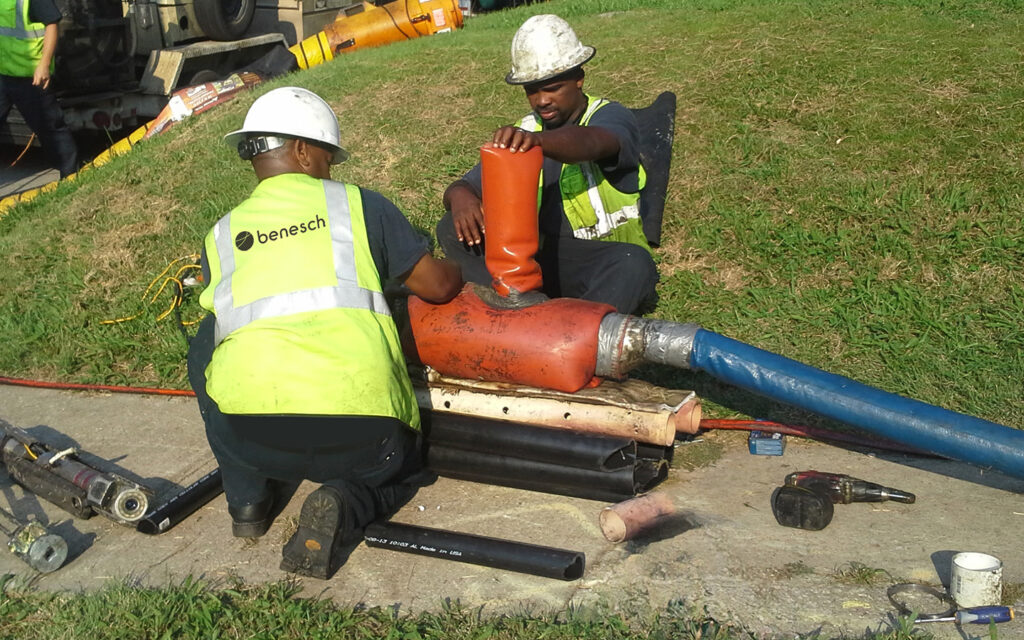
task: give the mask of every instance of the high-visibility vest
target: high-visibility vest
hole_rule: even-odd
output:
[[[0,0],[0,74],[15,77],[32,77],[41,58],[46,24],[29,21],[29,0]],[[51,73],[54,67],[51,60]]]
[[[651,251],[643,231],[639,208],[639,191],[645,187],[646,173],[642,165],[638,167],[638,191],[634,193],[623,193],[609,183],[594,161],[562,165],[559,181],[563,209],[576,238],[624,242],[632,243]],[[579,126],[587,126],[593,115],[610,101],[587,96],[588,105],[579,122]],[[520,120],[518,127],[528,131],[540,132],[543,124],[532,112]]]
[[[211,279],[200,297],[200,305],[216,314],[215,349],[207,371],[207,391],[223,413],[234,414],[360,415],[394,417],[418,430],[419,413],[395,326],[369,246],[359,187],[297,174],[284,174],[262,180],[249,198],[217,222],[204,241]]]

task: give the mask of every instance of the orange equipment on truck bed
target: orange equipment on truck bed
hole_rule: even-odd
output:
[[[329,61],[341,54],[360,48],[374,47],[394,42],[447,31],[463,27],[463,16],[456,0],[397,0],[378,6],[363,1],[361,11],[344,15],[315,35],[289,48],[295,56],[300,67],[304,69]]]

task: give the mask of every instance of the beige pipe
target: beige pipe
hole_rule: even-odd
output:
[[[607,381],[595,388],[582,390],[573,394],[516,385],[475,381],[444,377],[432,373],[428,383],[414,382],[418,405],[431,410],[596,434],[627,438],[660,446],[672,446],[677,432],[696,433],[701,416],[700,401],[693,392],[661,389],[638,381],[623,383]],[[649,398],[661,397],[657,402]]]
[[[675,513],[675,507],[668,495],[660,492],[653,492],[604,508],[599,515],[599,524],[606,539],[615,543],[632,539],[641,533],[653,528]]]

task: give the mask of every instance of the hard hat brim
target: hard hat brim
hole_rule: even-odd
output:
[[[244,129],[240,129],[226,134],[223,139],[232,149],[237,149],[239,144],[245,140],[247,136],[256,135],[272,135],[281,136],[281,134],[269,132],[265,132],[249,131]],[[349,153],[341,147],[336,147],[324,142],[312,141],[321,146],[327,146],[333,149],[333,152],[331,164],[339,164],[346,161],[349,157]],[[291,136],[282,136],[285,137],[293,137]]]
[[[549,73],[536,77],[516,76],[514,69],[509,71],[505,78],[506,83],[512,85],[518,85],[533,84],[546,81],[563,74],[588,62],[596,55],[596,48],[592,46],[583,46],[579,56],[574,60]]]

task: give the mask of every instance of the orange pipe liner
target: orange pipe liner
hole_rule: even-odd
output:
[[[559,298],[522,308],[500,309],[489,306],[474,292],[474,285],[466,285],[456,298],[442,305],[433,305],[413,296],[409,297],[408,309],[416,354],[409,354],[447,376],[522,384],[572,393],[600,381],[594,378],[599,328],[602,318],[616,310],[611,306],[577,299]]]
[[[349,15],[342,15],[320,32],[289,48],[301,68],[306,69],[331,60],[339,55],[359,49],[379,46],[398,41],[449,31],[463,26],[463,16],[456,0],[397,0],[378,6],[364,1],[360,12]]]
[[[540,266],[534,258],[539,246],[537,187],[543,162],[543,153],[537,146],[524,153],[491,147],[489,143],[480,149],[482,176],[482,195],[486,233],[485,259],[488,270],[493,279],[492,286],[503,297],[540,289],[543,283]]]

